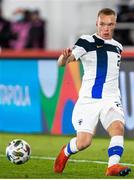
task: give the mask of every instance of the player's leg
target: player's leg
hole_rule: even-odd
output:
[[[109,157],[108,166],[109,167],[115,164],[118,164],[123,153],[124,149],[124,126],[122,122],[117,120],[118,121],[115,121],[108,127],[107,131],[109,134],[111,138],[110,143],[108,149],[108,153]]]
[[[102,112],[101,116],[101,120],[102,118],[104,119],[100,121],[102,122],[104,128],[106,129],[109,134],[111,138],[110,143],[108,149],[108,154],[109,158],[107,172],[106,170],[106,175],[112,176],[121,175],[119,176],[124,176],[128,174],[131,171],[130,168],[126,167],[119,164],[121,156],[122,156],[124,148],[124,116],[123,112],[122,107],[118,105],[115,103],[110,102],[110,104],[114,104],[112,106],[107,104]]]
[[[54,172],[58,173],[62,173],[68,160],[71,155],[77,153],[77,152],[82,150],[88,147],[91,143],[92,137],[93,135],[87,132],[78,132],[76,137],[72,138],[68,144],[62,147],[61,151],[60,152],[55,161],[54,166]]]
[[[111,138],[111,139],[108,150],[109,159],[108,163],[108,167],[106,173],[106,175],[113,176],[118,175],[122,176],[126,176],[132,170],[126,166],[123,166],[119,164],[121,156],[122,156],[124,149],[124,125],[121,121],[117,120],[115,120],[108,128],[107,130]]]
[[[93,135],[87,132],[78,132],[76,137],[71,139],[71,140],[66,146],[64,151],[66,156],[69,156],[78,152],[79,151],[83,150],[89,146],[90,146],[92,139],[92,137]]]
[[[73,111],[72,120],[73,125],[77,133],[77,136],[70,141],[67,145],[62,148],[60,152],[55,161],[54,166],[54,171],[60,173],[63,171],[68,159],[69,159],[70,155],[74,154],[88,147],[91,143],[92,137],[94,133],[94,130],[98,121],[99,107],[100,107],[98,103],[97,109],[95,105],[94,107],[93,101],[91,105],[91,103],[80,103],[78,102],[75,106]]]

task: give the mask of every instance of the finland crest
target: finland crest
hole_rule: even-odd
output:
[[[83,119],[79,119],[78,122],[79,125],[81,125],[83,121]]]

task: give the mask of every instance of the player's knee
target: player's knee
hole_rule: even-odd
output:
[[[124,127],[123,123],[119,121],[115,121],[115,123],[114,121],[108,129],[108,131],[111,136],[116,135],[123,135],[124,133]]]
[[[77,146],[78,150],[82,150],[90,146],[91,145],[91,141],[89,140],[82,140],[84,141],[78,140],[77,142]]]

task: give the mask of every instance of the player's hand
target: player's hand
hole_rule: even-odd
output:
[[[74,55],[72,53],[72,49],[68,48],[64,49],[63,49],[62,53],[58,59],[58,64],[59,66],[63,66],[69,63],[70,62],[75,60]]]
[[[67,58],[71,55],[72,51],[70,48],[65,48],[67,49],[63,49],[62,53],[64,58],[66,59]]]

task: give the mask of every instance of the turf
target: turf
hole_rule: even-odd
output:
[[[109,138],[97,138],[95,137],[91,146],[91,147],[72,156],[70,159],[83,160],[91,160],[88,162],[75,162],[69,161],[63,173],[61,174],[57,174],[53,173],[53,166],[54,160],[52,159],[46,160],[48,159],[42,159],[47,157],[49,158],[56,157],[61,147],[69,141],[73,137],[69,136],[58,136],[44,135],[46,134],[40,135],[34,135],[12,134],[0,133],[0,178],[21,179],[25,178],[48,179],[48,178],[53,179],[96,179],[103,178],[101,179],[110,178],[105,175],[105,170],[108,164],[99,164],[91,161],[98,161],[107,162],[108,158],[107,153],[107,148],[109,144]],[[18,138],[26,140],[30,144],[32,152],[30,160],[26,163],[22,165],[17,165],[13,164],[6,158],[5,154],[5,150],[8,143],[12,140]],[[122,163],[129,163],[132,171],[129,175],[122,178],[125,179],[129,179],[127,178],[134,179],[134,169],[133,146],[133,140],[128,140],[128,138],[125,142],[125,150],[123,156],[121,160]],[[114,179],[123,179],[120,177],[110,177]]]

